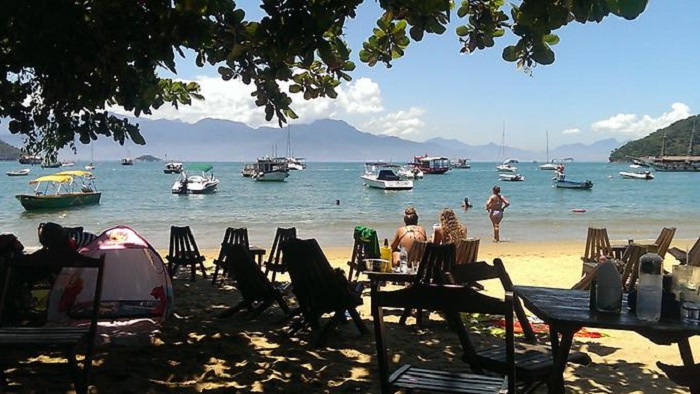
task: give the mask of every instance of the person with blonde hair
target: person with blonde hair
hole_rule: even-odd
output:
[[[446,208],[441,211],[439,218],[440,222],[438,226],[434,228],[433,243],[440,244],[456,243],[458,241],[467,237],[467,228],[460,223],[455,213],[452,209]]]
[[[425,230],[422,226],[418,225],[418,215],[414,207],[410,206],[405,209],[404,216],[404,226],[399,227],[396,231],[395,235],[391,243],[392,255],[392,263],[395,267],[398,263],[400,247],[403,246],[408,253],[415,241],[427,241],[427,236]]]

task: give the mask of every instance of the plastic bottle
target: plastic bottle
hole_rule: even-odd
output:
[[[407,253],[406,249],[402,246],[400,246],[399,251],[399,271],[402,273],[407,273],[408,271],[407,257]]]
[[[615,266],[610,260],[605,259],[597,265],[598,273],[595,286],[595,308],[598,312],[613,313],[620,313],[622,301],[622,287],[620,275]]]
[[[659,321],[661,314],[662,295],[663,285],[663,259],[657,253],[647,253],[640,257],[639,270],[639,279],[637,293],[636,314],[639,319],[649,321]]]

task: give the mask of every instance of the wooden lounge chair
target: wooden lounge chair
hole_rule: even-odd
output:
[[[294,238],[287,241],[282,245],[283,253],[283,260],[288,270],[292,283],[293,292],[298,302],[298,311],[301,315],[301,319],[294,323],[290,333],[293,333],[307,327],[314,329],[320,327],[320,318],[325,314],[332,314],[330,319],[321,330],[315,341],[317,345],[322,344],[331,330],[344,321],[346,311],[350,316],[362,335],[368,332],[358,313],[356,307],[362,304],[361,287],[353,286],[348,282],[342,270],[332,268],[319,245],[315,239],[302,240]]]
[[[175,277],[181,265],[189,265],[191,269],[190,281],[194,282],[196,279],[196,270],[198,264],[202,274],[203,278],[207,279],[206,271],[203,263],[206,258],[201,255],[199,251],[193,235],[189,226],[180,227],[176,226],[171,226],[170,237],[169,252],[166,258],[168,262],[168,267],[171,277]]]
[[[226,259],[226,257],[230,254],[228,250],[232,245],[243,245],[245,249],[249,249],[249,241],[247,228],[238,228],[228,227],[225,231],[224,237],[222,241],[219,253],[217,258],[213,260],[215,268],[212,277],[212,284],[216,284],[217,277],[220,269],[222,276],[230,275],[230,265]]]
[[[455,393],[516,393],[515,383],[516,373],[514,363],[513,336],[513,300],[512,293],[506,293],[505,302],[482,294],[468,287],[451,285],[417,284],[400,290],[392,291],[377,291],[372,294],[372,313],[374,324],[381,390],[383,394],[393,393],[397,388],[409,392],[417,391]],[[390,373],[389,361],[391,357],[387,352],[387,342],[391,339],[386,336],[383,309],[388,307],[412,309],[413,308],[440,311],[452,316],[462,311],[474,311],[504,315],[506,319],[506,355],[507,361],[506,378],[424,368],[420,366],[408,364],[402,366]],[[456,323],[462,328],[457,333],[464,332],[464,325],[459,319]]]
[[[589,226],[584,254],[581,258],[582,262],[582,276],[583,276],[592,271],[597,264],[598,258],[601,256],[608,256],[612,257],[613,253],[606,228],[590,228]]]
[[[651,243],[637,242],[632,242],[634,243],[643,247],[644,247],[647,253],[657,253],[663,258],[668,250],[675,234],[676,228],[674,227],[664,227],[655,241]]]
[[[477,261],[479,248],[480,240],[479,238],[469,238],[465,239],[459,240],[456,244],[455,260],[456,264],[462,264],[469,263]]]
[[[538,344],[535,334],[520,301],[516,298],[513,302],[513,310],[523,331],[525,343],[521,342],[515,343],[515,359],[516,377],[523,386],[519,392],[528,393],[534,390],[547,380],[554,366],[552,352],[550,346]],[[512,292],[513,284],[501,259],[496,257],[491,265],[484,261],[454,266],[452,271],[445,274],[445,282],[450,283],[473,283],[486,280],[498,279],[506,293]],[[493,346],[476,350],[467,337],[463,346],[465,352],[463,358],[473,370],[480,372],[484,370],[505,373],[509,367],[507,360],[507,349],[502,346]],[[589,364],[591,359],[587,354],[580,352],[570,352],[568,361],[580,364]],[[476,310],[463,310],[467,312],[476,313]]]
[[[377,235],[375,230],[362,226],[357,226],[354,230],[353,234],[354,242],[351,259],[347,263],[349,267],[348,278],[347,276],[348,281],[353,282],[358,280],[360,274],[364,269],[364,259],[371,258],[380,258]]]
[[[101,301],[104,266],[104,254],[97,258],[92,258],[75,253],[57,256],[41,255],[26,255],[6,262],[5,278],[0,296],[0,392],[5,392],[9,385],[5,371],[8,364],[16,364],[18,352],[43,352],[57,350],[64,352],[70,368],[75,390],[79,394],[87,393],[89,383],[98,318]],[[83,271],[78,279],[83,286],[63,289],[60,296],[54,297],[50,295],[46,311],[61,310],[62,319],[56,320],[47,312],[44,318],[49,320],[39,325],[26,326],[12,316],[6,316],[8,303],[18,296],[9,290],[17,281],[16,274],[30,266],[41,273],[61,267],[61,272],[77,268]],[[75,298],[83,298],[83,293],[88,294],[87,302],[76,305]],[[79,352],[83,354],[83,360],[79,365],[76,356]],[[72,311],[79,307],[78,316],[71,318]],[[50,294],[60,291],[53,287]],[[54,299],[60,300],[58,305],[52,303]]]
[[[272,283],[276,283],[275,279],[277,274],[286,272],[286,267],[281,263],[283,262],[281,245],[287,240],[297,237],[297,232],[295,227],[289,228],[277,228],[275,237],[267,261],[264,262],[265,270],[265,276],[272,272],[272,275],[270,279]]]
[[[439,284],[444,284],[444,273],[452,270],[454,264],[455,244],[444,244],[440,245],[432,243],[427,243],[423,256],[419,264],[415,279],[411,285],[426,284],[430,284],[434,283]],[[400,324],[405,324],[407,319],[414,310],[408,307],[402,315],[400,319]],[[417,308],[417,323],[422,325],[422,310]]]
[[[411,246],[411,247],[408,251],[407,258],[408,263],[416,261],[420,262],[422,260],[428,241],[415,241]]]
[[[256,317],[276,301],[285,314],[289,314],[290,310],[287,304],[279,290],[275,288],[264,273],[260,270],[253,257],[249,252],[247,247],[241,244],[233,244],[226,248],[227,250],[225,258],[229,268],[236,279],[236,287],[240,292],[243,299],[239,304],[222,312],[218,317],[222,318],[231,316],[244,308],[248,310],[251,318]]]
[[[669,248],[667,252],[679,261],[680,264],[686,264],[692,266],[700,266],[700,237],[687,252],[680,249],[676,247]]]

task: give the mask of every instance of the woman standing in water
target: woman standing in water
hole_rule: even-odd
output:
[[[489,212],[489,217],[493,225],[493,239],[496,243],[500,241],[500,224],[503,218],[504,211],[510,204],[508,200],[500,194],[500,186],[493,186],[492,190],[492,194],[487,201],[485,208]]]

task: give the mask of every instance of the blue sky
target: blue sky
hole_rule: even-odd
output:
[[[505,124],[507,146],[543,151],[548,132],[550,148],[577,142],[590,143],[607,138],[615,138],[622,142],[642,137],[677,120],[693,115],[699,106],[700,92],[697,88],[700,54],[698,50],[700,2],[696,0],[675,0],[670,1],[650,1],[646,11],[633,22],[610,16],[599,24],[572,24],[556,32],[562,40],[554,48],[557,59],[553,65],[535,67],[531,77],[500,58],[504,46],[515,42],[513,35],[502,38],[493,48],[470,55],[459,55],[459,43],[454,31],[457,21],[441,36],[427,36],[423,41],[409,45],[404,58],[397,60],[390,70],[381,65],[370,67],[356,59],[362,42],[369,34],[380,11],[375,1],[367,1],[359,10],[357,18],[348,23],[347,38],[353,50],[352,56],[357,66],[352,82],[341,85],[339,99],[306,101],[299,97],[292,106],[301,117],[292,123],[309,123],[321,118],[341,119],[364,132],[395,135],[420,142],[435,137],[451,138],[473,145],[499,142]],[[237,81],[224,82],[218,78],[215,67],[197,68],[191,57],[178,62],[178,78],[198,81],[207,100],[179,110],[164,108],[152,116],[193,122],[208,117],[241,121],[253,127],[277,124],[264,122],[264,110],[255,106],[249,94],[250,88]],[[260,15],[255,5],[244,5],[252,19]]]

